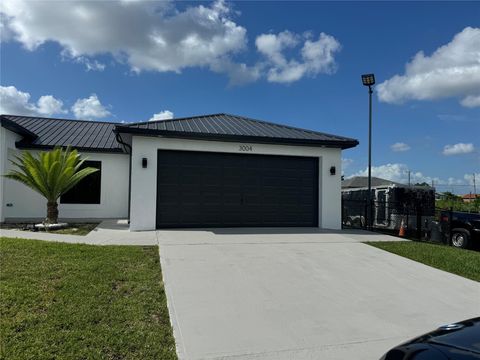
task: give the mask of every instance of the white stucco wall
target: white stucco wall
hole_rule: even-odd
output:
[[[129,155],[125,154],[115,154],[87,152],[81,154],[89,159],[102,162],[101,187],[101,199],[100,204],[59,204],[59,217],[66,219],[91,219],[114,218],[128,218],[128,199]],[[11,219],[30,218],[44,218],[46,214],[46,201],[42,196],[21,183],[1,177],[0,181],[1,211],[2,221]],[[22,150],[15,149],[15,141],[21,138],[16,134],[1,127],[0,164],[0,173],[5,174],[12,166],[6,157],[11,158]],[[36,153],[35,149],[30,152]]]
[[[240,153],[239,146],[245,143],[194,140],[154,137],[132,136],[132,180],[130,226],[130,230],[155,230],[156,222],[157,153],[157,149],[172,150],[205,151],[229,153]],[[319,226],[323,228],[341,229],[341,149],[301,146],[258,144],[249,144],[253,146],[251,152],[240,152],[246,154],[256,154],[319,157]],[[148,168],[142,168],[142,158],[147,158]],[[331,166],[336,166],[336,175],[332,176],[329,170]]]
[[[0,127],[0,176],[4,173],[6,159],[7,147],[7,130],[1,126]],[[0,202],[1,200],[0,207],[0,222],[4,222],[4,210],[3,212],[4,204],[4,180],[1,176],[0,178]]]

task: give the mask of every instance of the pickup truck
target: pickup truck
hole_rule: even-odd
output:
[[[440,218],[440,223],[443,234],[450,234],[449,242],[452,246],[460,248],[480,248],[480,213],[471,213],[451,211],[441,211]]]

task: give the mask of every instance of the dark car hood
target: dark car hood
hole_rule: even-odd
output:
[[[441,327],[430,333],[413,340],[414,341],[428,343],[434,345],[440,345],[472,352],[480,355],[480,317]]]
[[[411,340],[389,351],[382,359],[389,360],[393,360],[416,359],[416,355],[423,353],[422,359],[430,359],[434,360],[441,359],[459,360],[474,359],[480,359],[480,317],[468,320],[449,325],[443,326],[431,332]]]

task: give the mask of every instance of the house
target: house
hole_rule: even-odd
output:
[[[448,195],[443,192],[436,192],[435,195],[435,200],[446,200],[448,197]]]
[[[61,219],[79,219],[130,218],[130,230],[152,230],[158,228],[209,227],[310,226],[337,229],[341,227],[341,151],[358,145],[358,140],[227,114],[215,114],[202,116],[136,123],[119,123],[4,115],[0,116],[0,173],[6,173],[11,167],[10,160],[23,149],[35,151],[70,145],[88,157],[88,164],[101,170],[90,176],[60,198],[59,207]],[[3,177],[0,181],[0,222],[44,218],[46,205],[43,198],[22,184]]]
[[[342,189],[368,188],[368,176],[355,176],[350,178],[343,180],[341,184]],[[388,180],[371,176],[371,187],[383,186],[396,185],[400,185],[402,184]]]
[[[478,194],[474,194],[470,193],[462,196],[462,201],[465,203],[470,203],[475,201],[475,199],[480,199],[480,195]]]

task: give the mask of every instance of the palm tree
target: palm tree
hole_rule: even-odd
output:
[[[47,223],[53,224],[58,222],[58,205],[57,201],[61,195],[65,193],[79,183],[82,179],[99,170],[94,168],[89,167],[81,169],[84,161],[78,152],[67,147],[64,151],[61,147],[50,151],[40,151],[37,157],[25,150],[20,156],[16,156],[14,160],[9,160],[17,169],[11,170],[4,176],[22,183],[45,197],[47,201]]]

